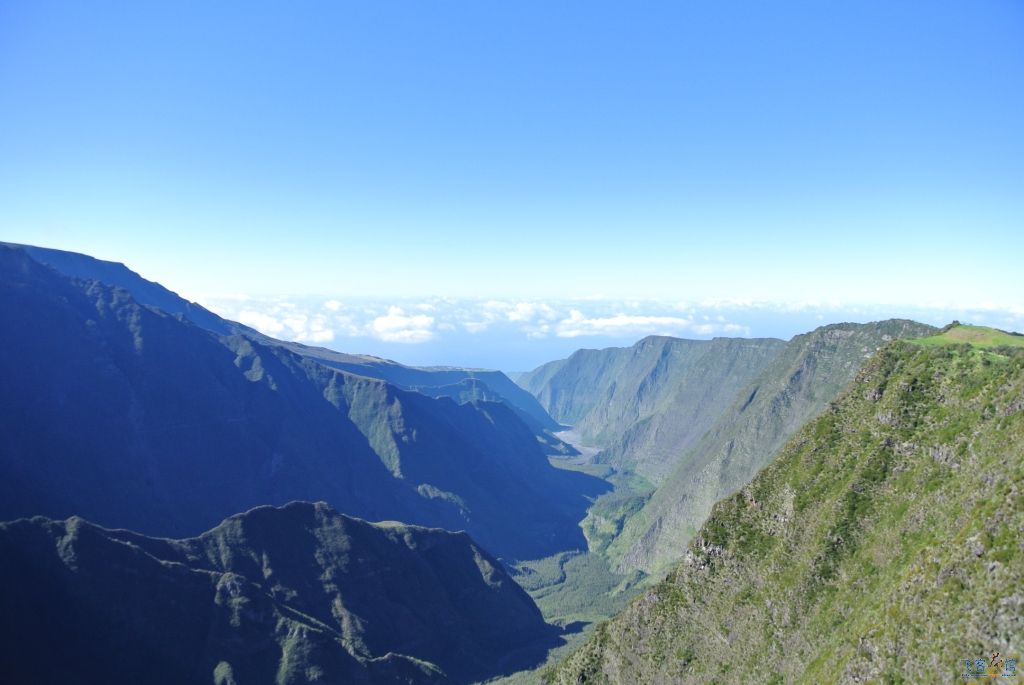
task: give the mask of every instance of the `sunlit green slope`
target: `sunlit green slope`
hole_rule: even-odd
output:
[[[822,682],[959,682],[965,659],[987,658],[993,652],[1019,657],[1024,645],[1024,554],[1020,535],[1024,519],[1024,349],[895,343],[871,360],[848,389],[823,414],[798,432],[770,465],[740,492],[718,503],[689,546],[685,559],[659,584],[633,602],[621,615],[598,629],[586,645],[548,677],[555,683]]]

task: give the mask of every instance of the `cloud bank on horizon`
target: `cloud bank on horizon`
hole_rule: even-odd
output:
[[[908,318],[940,326],[954,319],[1011,330],[1024,330],[1024,306],[1005,307],[983,304],[972,306],[919,306],[853,305],[812,300],[783,303],[738,300],[676,301],[590,299],[584,300],[531,300],[434,298],[393,301],[307,297],[271,298],[234,296],[199,298],[200,303],[226,318],[233,319],[277,338],[351,352],[387,357],[411,364],[446,364],[524,370],[566,355],[582,347],[623,346],[651,334],[703,339],[719,336],[788,338],[829,322]]]
[[[360,301],[344,304],[338,300],[214,299],[204,302],[211,309],[269,335],[303,343],[322,344],[346,338],[367,338],[389,343],[429,343],[446,334],[479,334],[498,329],[530,339],[603,337],[626,338],[648,335],[691,335],[701,337],[716,335],[751,335],[750,327],[728,321],[720,314],[710,317],[683,303],[672,304],[631,302],[577,301],[551,303],[523,301],[434,299],[429,301],[388,304]]]

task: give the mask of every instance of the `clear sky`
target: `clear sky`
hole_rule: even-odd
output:
[[[933,308],[942,315],[967,308],[997,311],[1007,321],[1024,313],[1024,4],[1016,0],[881,2],[387,2],[60,2],[8,0],[0,4],[0,239],[71,249],[122,262],[186,295],[209,303],[295,296],[352,299],[496,298],[505,302],[754,300],[771,310],[809,300],[848,303],[827,311],[840,315],[858,304]],[[643,305],[638,316],[657,317],[658,307]]]

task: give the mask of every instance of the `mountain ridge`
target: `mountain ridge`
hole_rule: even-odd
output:
[[[354,515],[469,529],[480,543],[504,558],[533,558],[586,544],[577,525],[590,497],[608,489],[600,480],[551,468],[533,433],[505,403],[483,402],[464,404],[401,389],[374,378],[352,375],[244,335],[220,336],[181,318],[138,304],[127,291],[92,281],[71,280],[17,250],[0,246],[0,325],[14,334],[0,350],[0,367],[7,382],[0,388],[0,423],[7,437],[0,461],[7,476],[0,484],[0,517],[81,514],[104,525],[126,526],[150,534],[195,534],[235,511],[297,499],[324,499]]]
[[[340,370],[387,381],[401,388],[426,390],[450,385],[465,379],[478,379],[486,383],[496,396],[510,405],[535,431],[545,444],[560,453],[572,453],[565,445],[548,433],[561,428],[540,406],[535,399],[499,371],[456,367],[409,367],[388,359],[362,354],[352,354],[300,343],[275,339],[243,324],[225,319],[196,303],[189,301],[158,283],[146,279],[122,263],[103,260],[79,253],[37,246],[0,242],[4,246],[24,252],[34,259],[69,277],[96,281],[127,290],[138,303],[154,307],[173,315],[179,315],[202,328],[225,336],[240,335],[264,344],[277,345]]]
[[[381,682],[408,683],[466,683],[534,662],[556,637],[526,593],[513,582],[498,562],[463,533],[392,523],[371,523],[338,513],[324,503],[292,502],[280,508],[263,506],[230,517],[194,539],[162,539],[97,526],[77,516],[60,522],[40,517],[0,523],[0,546],[5,562],[0,569],[0,606],[19,623],[3,622],[5,644],[17,646],[0,667],[0,675],[9,682],[65,682],[234,683]]]
[[[867,358],[892,339],[926,335],[935,328],[907,320],[896,319],[864,324],[846,323],[830,324],[791,338],[745,387],[740,388],[703,434],[678,451],[672,471],[641,509],[626,521],[618,538],[609,546],[609,554],[620,570],[640,569],[655,575],[681,555],[689,538],[717,502],[747,484],[770,461],[790,436],[824,409],[851,382]]]
[[[985,351],[965,345],[926,346],[896,340],[876,355],[827,410],[792,437],[779,456],[740,491],[718,503],[668,577],[595,632],[589,643],[546,676],[551,683],[700,683],[719,676],[734,682],[939,682],[961,678],[963,659],[1018,654],[1023,642],[1024,562],[1018,542],[1024,519],[1019,492],[1024,482],[1024,352],[1009,347]]]
[[[685,545],[718,500],[746,484],[771,459],[788,437],[823,409],[853,377],[868,357],[892,339],[921,337],[937,332],[936,328],[901,318],[876,322],[828,324],[788,340],[717,338],[701,341],[650,335],[630,347],[578,351],[566,359],[548,363],[517,378],[560,421],[578,420],[584,437],[602,446],[592,460],[620,471],[614,480],[629,486],[598,500],[583,524],[592,548],[606,555],[616,571],[627,574],[638,570],[656,577],[684,553]],[[639,485],[634,474],[647,482]]]
[[[535,395],[556,421],[571,425],[585,443],[611,450],[607,458],[656,481],[664,474],[660,460],[638,461],[635,455],[614,455],[616,442],[630,429],[638,430],[655,415],[664,414],[685,404],[681,411],[711,416],[719,408],[715,399],[727,396],[728,388],[749,378],[770,358],[772,349],[783,345],[782,341],[769,338],[715,338],[711,340],[691,340],[666,336],[647,336],[630,347],[576,350],[569,358],[548,363],[519,377],[518,382]],[[688,403],[676,397],[687,394],[703,394],[704,406],[697,407],[696,398]]]

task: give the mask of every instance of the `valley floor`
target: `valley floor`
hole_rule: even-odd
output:
[[[583,444],[579,435],[575,430],[571,429],[566,430],[554,433],[555,437],[570,445],[579,452],[579,456],[566,460],[561,460],[576,464],[589,464],[596,455],[601,451],[600,448]]]
[[[547,622],[562,629],[562,644],[549,651],[547,661],[534,669],[523,671],[489,681],[490,685],[523,685],[539,683],[541,671],[565,658],[585,643],[597,624],[610,618],[622,611],[633,597],[645,587],[645,577],[641,574],[619,574],[614,571],[602,552],[605,545],[591,532],[600,527],[595,521],[614,503],[637,496],[633,481],[622,478],[612,467],[591,462],[600,449],[580,444],[578,435],[570,429],[555,434],[558,438],[572,445],[581,455],[569,458],[550,458],[551,463],[558,468],[583,472],[607,480],[616,488],[596,499],[581,524],[590,544],[588,550],[568,550],[544,558],[519,562],[509,567],[513,577],[533,598]]]

